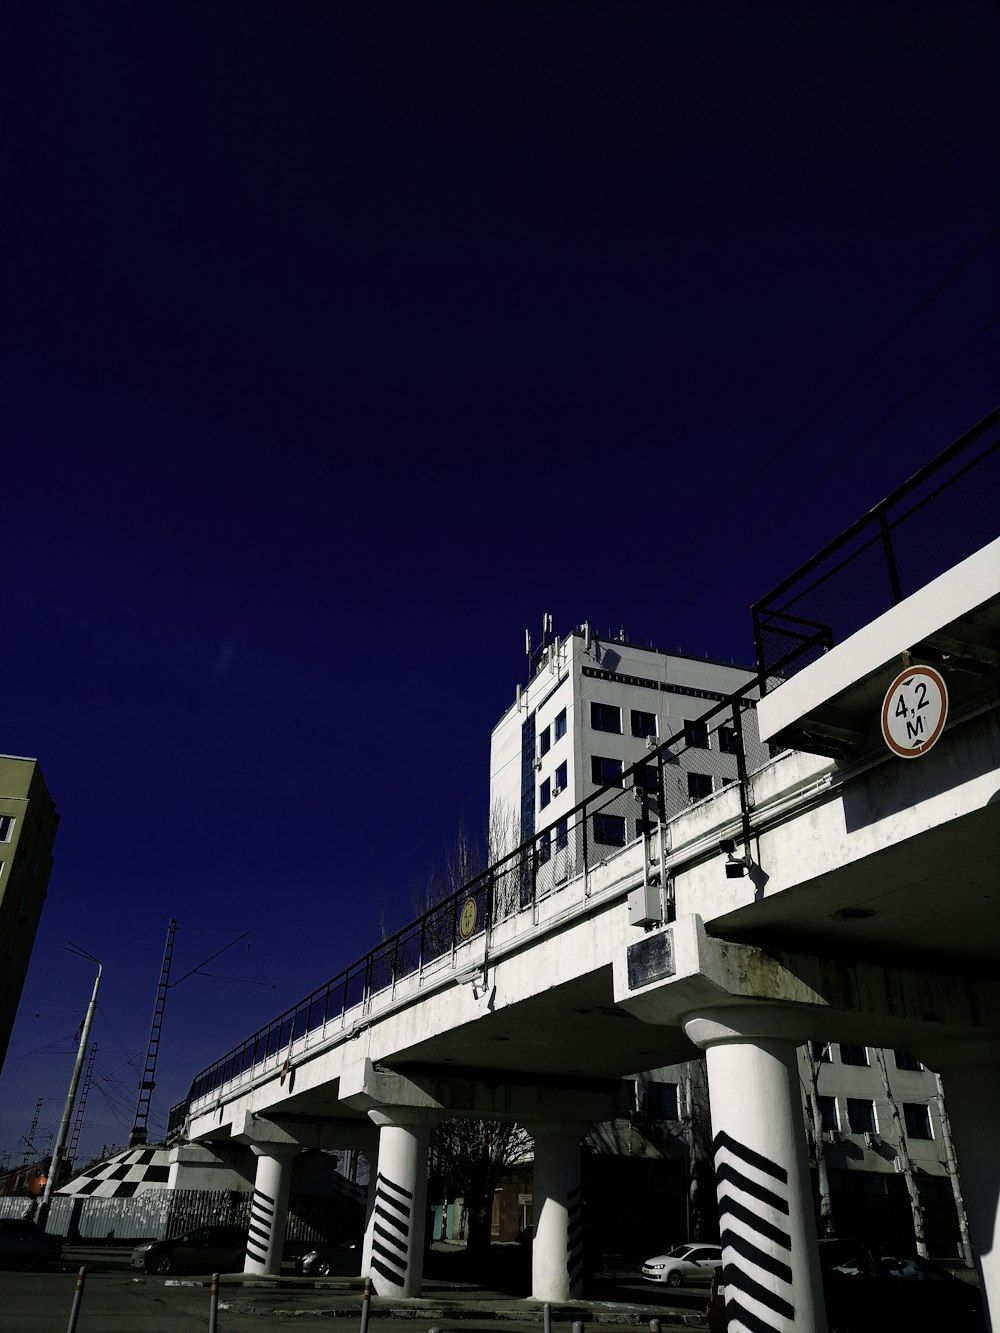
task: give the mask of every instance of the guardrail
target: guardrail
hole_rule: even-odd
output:
[[[186,1098],[169,1111],[168,1137],[181,1131],[192,1102],[274,1058],[304,1036],[345,1018],[348,1012],[370,1007],[372,998],[457,952],[460,945],[484,936],[487,955],[492,928],[518,913],[532,911],[540,901],[583,877],[585,888],[589,871],[629,844],[642,840],[647,880],[658,873],[662,827],[700,798],[690,796],[678,759],[686,750],[710,751],[719,788],[738,783],[746,833],[745,777],[772,757],[770,749],[758,742],[753,711],[759,683],[753,678],[736,694],[719,702],[650,750],[649,754],[474,877],[196,1075]],[[668,885],[663,885],[669,915],[672,911]],[[754,720],[748,737],[744,723],[748,716]]]
[[[1000,411],[998,407],[770,592],[752,606],[757,671],[763,680],[780,670],[784,677],[794,673],[998,535],[1000,504]]]

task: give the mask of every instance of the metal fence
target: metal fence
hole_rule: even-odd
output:
[[[75,1243],[91,1240],[111,1244],[132,1243],[177,1236],[203,1224],[249,1226],[251,1193],[242,1191],[171,1190],[165,1188],[147,1190],[130,1198],[99,1198],[54,1194],[46,1221],[47,1232]],[[364,1220],[365,1190],[355,1187],[354,1196],[293,1194],[290,1199],[286,1241],[291,1243],[333,1241],[356,1235]],[[0,1198],[0,1218],[25,1217],[33,1202],[25,1197]]]
[[[1000,534],[1000,408],[996,409],[752,607],[758,673],[765,679],[771,674],[791,675]]]
[[[462,944],[482,938],[488,953],[491,931],[518,913],[533,912],[540,903],[569,884],[582,882],[586,893],[588,872],[631,844],[642,841],[647,877],[658,857],[658,829],[708,792],[692,794],[679,760],[688,749],[711,754],[712,789],[737,783],[745,816],[745,779],[748,772],[760,767],[771,755],[758,741],[754,708],[757,681],[752,679],[737,694],[720,702],[653,747],[646,756],[477,875],[195,1076],[187,1097],[169,1111],[168,1137],[182,1130],[191,1103],[269,1062],[273,1068],[289,1057],[294,1043],[312,1033],[328,1033],[331,1026],[366,1012],[375,996],[391,993],[400,982],[455,959]]]

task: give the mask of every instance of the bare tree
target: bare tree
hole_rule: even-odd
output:
[[[683,1080],[683,1096],[682,1121],[687,1148],[687,1240],[717,1240],[719,1227],[707,1068],[704,1059],[688,1062]]]
[[[909,1196],[913,1223],[915,1243],[918,1255],[928,1258],[928,1250],[925,1238],[923,1208],[897,1103],[890,1083],[883,1049],[873,1048],[875,1062],[878,1068],[889,1107],[897,1141],[897,1152]]]
[[[955,1205],[964,1262],[970,1269],[975,1265],[966,1211],[960,1183],[957,1161],[945,1102],[944,1089],[940,1074],[936,1074],[937,1101],[947,1168]]]
[[[511,1168],[528,1160],[532,1149],[532,1140],[523,1127],[515,1123],[462,1119],[445,1121],[435,1129],[432,1142],[433,1160],[437,1171],[454,1197],[462,1197],[468,1221],[467,1251],[470,1255],[482,1256],[490,1246],[493,1198],[501,1178]]]
[[[819,1225],[820,1235],[829,1237],[835,1234],[832,1201],[826,1158],[821,1109],[818,1086],[821,1067],[829,1052],[829,1042],[808,1042],[804,1048],[810,1077],[806,1088],[806,1098],[814,1150],[820,1199],[820,1212]]]

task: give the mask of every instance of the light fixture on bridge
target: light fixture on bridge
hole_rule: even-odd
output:
[[[719,843],[720,850],[727,855],[725,869],[727,878],[742,878],[748,873],[751,863],[750,855],[736,856],[736,842],[732,839],[722,839]]]

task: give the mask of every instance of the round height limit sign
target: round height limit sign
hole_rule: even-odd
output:
[[[925,754],[939,738],[946,722],[948,710],[948,692],[943,678],[934,668],[922,665],[909,667],[897,676],[886,693],[882,708],[881,721],[883,738],[890,749],[900,757],[913,758]]]

